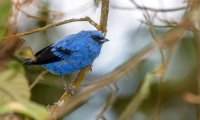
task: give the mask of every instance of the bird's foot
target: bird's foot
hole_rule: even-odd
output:
[[[74,91],[69,88],[67,86],[63,89],[71,95],[69,96],[73,96]]]
[[[92,69],[93,65],[91,63],[88,67],[90,68],[90,72],[92,72]]]

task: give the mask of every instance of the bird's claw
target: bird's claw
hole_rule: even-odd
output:
[[[90,68],[90,73],[92,70],[93,65],[91,63],[88,67]]]
[[[65,87],[64,90],[72,96],[73,96],[73,93],[74,91],[67,87]]]

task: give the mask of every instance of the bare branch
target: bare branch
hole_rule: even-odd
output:
[[[99,26],[100,24],[100,28],[96,30],[102,31],[102,32],[104,35],[105,36],[107,32],[107,22],[108,18],[109,6],[109,0],[102,0],[101,15],[100,22]]]
[[[17,34],[11,36],[7,36],[2,39],[5,39],[11,37],[19,37],[31,34],[38,32],[44,31],[53,27],[58,26],[69,23],[73,22],[82,21],[87,21],[92,25],[98,29],[99,29],[99,25],[95,22],[89,17],[84,17],[86,18],[74,18],[67,20],[66,20],[59,22],[47,25],[47,26],[41,28],[35,29],[30,31]]]
[[[65,92],[58,101],[55,105],[51,106],[47,106],[47,108],[50,114],[52,119],[54,120],[57,119],[57,118],[62,110],[64,109],[65,105],[67,105],[67,104],[70,100],[73,97],[67,92]],[[69,87],[71,89],[74,91],[77,91],[82,82],[87,74],[90,70],[90,67],[85,67],[87,68],[82,69],[78,74],[76,78],[73,80]]]
[[[29,92],[39,81],[39,80],[43,79],[43,76],[47,73],[49,72],[46,70],[44,71],[42,71],[37,77],[34,81],[29,87]]]
[[[115,100],[115,99],[117,96],[117,94],[119,90],[116,84],[116,83],[113,84],[115,88],[114,90],[110,85],[109,87],[111,91],[110,95],[107,97],[106,103],[100,114],[97,116],[96,120],[99,120],[101,118],[105,118],[104,114],[105,116],[105,114],[113,104]]]
[[[115,9],[130,10],[147,10],[157,12],[175,12],[179,10],[183,10],[189,7],[185,5],[180,7],[172,8],[165,9],[159,8],[159,9],[147,7],[145,6],[141,6],[137,4],[134,0],[131,0],[131,1],[136,7],[137,8],[124,7],[118,6],[111,4],[111,7]]]
[[[139,6],[135,8],[129,7],[124,7],[118,6],[111,4],[111,7],[115,9],[128,10],[138,10],[145,9],[150,11],[161,12],[175,12],[181,10],[183,10],[187,8],[187,6],[180,7],[176,8],[162,9],[160,7],[160,9],[145,7]]]

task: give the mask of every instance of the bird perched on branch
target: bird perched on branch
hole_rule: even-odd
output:
[[[95,30],[89,30],[87,31],[82,31],[76,34],[72,34],[63,38],[52,44],[44,48],[35,54],[36,58],[37,58],[36,61],[30,60],[26,60],[23,64],[24,66],[39,65],[43,66],[45,68],[52,73],[55,74],[59,75],[62,79],[64,83],[65,87],[65,91],[66,90],[72,95],[70,90],[67,86],[63,77],[66,74],[68,74],[78,70],[80,70],[92,64],[96,57],[99,56],[103,43],[109,41],[109,40],[104,37],[103,34]]]

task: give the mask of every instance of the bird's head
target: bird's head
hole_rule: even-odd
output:
[[[108,40],[108,39],[104,37],[104,36],[101,32],[94,30],[89,30],[87,31],[82,31],[78,34],[84,35],[82,36],[88,37],[100,44],[102,44],[110,40]]]

